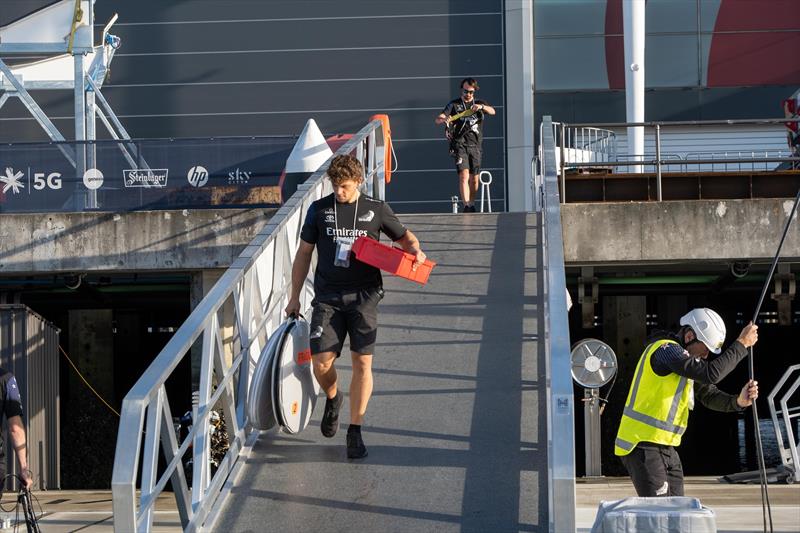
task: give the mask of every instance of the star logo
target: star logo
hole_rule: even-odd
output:
[[[2,189],[2,193],[6,193],[10,188],[14,194],[19,194],[24,186],[19,180],[25,175],[19,171],[15,173],[13,169],[9,167],[6,167],[4,176],[0,176],[0,182],[5,184]]]

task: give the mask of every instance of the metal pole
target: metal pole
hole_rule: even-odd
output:
[[[87,158],[87,168],[97,168],[96,153],[96,107],[94,93],[92,89],[85,91],[86,105],[86,137],[88,141],[92,141],[86,146]],[[97,198],[98,194],[98,190],[88,190],[88,208],[96,209],[99,207]]]
[[[657,199],[660,203],[662,200],[662,185],[661,162],[661,148],[660,125],[656,123],[655,130],[656,158],[657,191]]]
[[[566,203],[565,176],[565,147],[566,135],[565,137],[566,124],[562,123],[559,127],[560,127],[560,170],[561,192],[561,203]]]
[[[625,79],[626,83],[625,91],[626,99],[626,121],[631,122],[643,122],[645,117],[645,26],[646,22],[645,13],[645,0],[629,0],[622,2],[623,18]],[[628,127],[627,132],[627,138],[628,152],[632,159],[644,159],[644,129],[640,127]],[[642,173],[644,168],[641,164],[632,168],[632,173]]]
[[[368,134],[367,143],[367,149],[365,169],[366,176],[365,176],[368,182],[368,194],[374,198],[378,197],[376,184],[378,179],[377,167],[376,148],[376,130],[374,129]]]
[[[585,440],[585,477],[598,477],[602,476],[601,463],[601,438],[599,405],[600,407],[599,394],[598,388],[584,389],[584,418]]]

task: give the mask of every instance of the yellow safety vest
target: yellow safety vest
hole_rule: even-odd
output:
[[[666,376],[659,376],[653,370],[651,364],[652,354],[659,348],[669,343],[679,344],[670,340],[660,340],[648,345],[638,363],[633,381],[624,408],[615,443],[615,454],[619,456],[628,455],[639,442],[649,442],[673,446],[678,446],[687,425],[690,399],[693,389],[691,380],[673,373]]]

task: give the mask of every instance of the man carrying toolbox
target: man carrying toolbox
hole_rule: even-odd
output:
[[[290,299],[285,311],[288,315],[300,313],[299,296],[316,248],[318,257],[314,281],[315,297],[312,303],[313,312],[310,327],[310,339],[314,374],[327,398],[320,429],[325,437],[332,438],[338,430],[340,409],[344,398],[339,392],[334,362],[341,352],[345,336],[349,336],[352,364],[352,377],[350,385],[350,424],[347,435],[347,458],[358,459],[368,456],[361,434],[361,426],[373,388],[372,359],[377,336],[377,306],[383,295],[381,275],[379,269],[356,260],[351,251],[353,244],[359,236],[378,240],[381,231],[414,257],[414,269],[426,260],[418,239],[400,222],[387,203],[360,194],[359,187],[363,180],[363,167],[357,159],[348,155],[339,155],[331,161],[327,174],[333,185],[334,193],[314,202],[309,208],[301,233],[301,240],[293,266]]]

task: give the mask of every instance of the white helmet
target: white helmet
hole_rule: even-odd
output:
[[[720,315],[708,308],[696,308],[684,315],[680,320],[680,326],[690,326],[695,333],[697,338],[714,354],[719,354],[726,336],[726,327]]]

